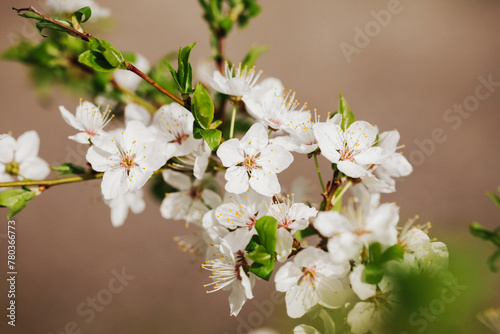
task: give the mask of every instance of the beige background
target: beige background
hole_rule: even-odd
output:
[[[500,82],[500,2],[492,0],[401,1],[402,10],[348,63],[339,46],[343,42],[354,45],[355,26],[362,28],[374,19],[370,12],[387,8],[388,1],[262,0],[263,13],[245,30],[234,32],[228,40],[227,53],[233,61],[240,61],[251,43],[268,44],[273,48],[264,54],[258,63],[265,76],[279,77],[287,87],[296,90],[299,101],[306,101],[322,115],[336,110],[338,90],[342,90],[357,118],[375,123],[382,131],[398,128],[407,158],[419,148],[415,142],[431,139],[433,129],[441,128],[447,137],[404,182],[399,182],[396,194],[385,196],[384,201],[396,201],[401,207],[401,221],[419,213],[422,223],[433,221],[435,235],[452,247],[451,262],[463,251],[479,250],[477,256],[469,259],[478,275],[485,279],[483,303],[471,306],[473,312],[494,304],[493,297],[498,290],[492,283],[499,278],[485,271],[484,259],[494,249],[467,235],[467,225],[475,220],[491,227],[498,226],[499,210],[484,196],[485,190],[495,190],[500,184],[499,126],[500,91],[499,87],[455,130],[442,118],[445,111],[475,93],[479,75]],[[183,223],[162,220],[156,203],[149,199],[146,214],[131,215],[122,228],[111,227],[108,208],[100,201],[99,181],[54,187],[35,200],[17,217],[18,267],[18,327],[8,329],[1,314],[0,333],[60,333],[69,321],[75,321],[84,333],[234,333],[239,321],[229,316],[226,292],[206,295],[202,284],[208,282],[208,273],[199,269],[199,263],[190,264],[191,256],[177,251],[173,236],[185,233]],[[120,49],[140,52],[153,62],[182,45],[197,41],[192,57],[199,62],[210,55],[207,30],[196,0],[130,2],[101,0],[100,4],[116,14],[113,30],[102,35]],[[77,160],[86,153],[66,137],[74,133],[60,117],[57,107],[62,104],[72,110],[79,96],[70,96],[59,89],[53,92],[51,101],[42,107],[30,87],[25,67],[15,63],[0,62],[1,103],[0,134],[11,130],[16,137],[27,130],[36,129],[41,137],[40,155],[51,164]],[[136,278],[88,324],[75,312],[78,305],[107,287],[113,269],[123,269]],[[40,4],[8,0],[0,5],[0,50],[6,49],[16,32],[35,37],[33,26],[15,15],[9,7]],[[313,161],[298,158],[296,164],[280,178],[287,184],[297,175],[303,175],[316,182]],[[272,289],[272,284],[257,282],[256,300],[265,300]],[[243,308],[241,319],[245,319],[257,309],[252,301]],[[277,325],[284,313],[282,304],[270,321]],[[4,306],[6,286],[2,280],[0,295]],[[5,239],[0,239],[1,254],[5,254]],[[330,165],[324,160],[321,168],[327,171]]]

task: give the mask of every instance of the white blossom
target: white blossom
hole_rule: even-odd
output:
[[[156,143],[151,140],[144,125],[137,121],[132,121],[127,124],[126,129],[115,136],[105,135],[93,138],[93,145],[89,149],[86,157],[93,169],[99,172],[104,172],[101,189],[105,199],[110,199],[115,198],[124,193],[142,188],[154,172],[160,168],[166,163],[166,159],[163,155],[158,153],[160,151]]]
[[[224,94],[237,97],[241,97],[249,93],[261,75],[262,71],[256,73],[254,68],[249,69],[245,65],[242,69],[241,64],[236,70],[233,64],[230,68],[226,61],[225,66],[224,76],[219,71],[215,70],[211,76],[206,78],[209,85],[214,89]]]
[[[111,12],[108,8],[102,8],[98,3],[93,0],[46,0],[46,6],[53,11],[58,12],[72,13],[82,8],[87,6],[91,7],[92,13],[92,18],[99,18],[106,17],[110,16]]]
[[[38,180],[46,178],[50,174],[49,164],[38,156],[40,143],[40,139],[36,131],[31,130],[24,133],[17,138],[17,140],[10,135],[3,135],[0,141],[0,182],[7,182],[19,180],[25,178]]]
[[[79,105],[76,109],[75,115],[69,112],[64,106],[60,106],[59,109],[64,120],[67,124],[80,131],[78,134],[68,137],[70,139],[83,144],[87,144],[92,143],[93,139],[104,134],[103,128],[112,120],[114,116],[108,107],[104,112],[100,112],[100,108],[87,101],[80,101]]]
[[[142,189],[137,189],[139,190],[132,191],[122,194],[115,198],[111,199],[105,201],[109,207],[111,211],[111,222],[114,227],[119,227],[123,225],[128,215],[129,211],[132,211],[135,215],[143,212],[146,206],[145,202],[143,198],[143,193]]]
[[[317,304],[321,305],[328,308],[338,308],[343,306],[346,299],[346,288],[341,280],[348,272],[350,267],[347,261],[341,264],[337,264],[332,261],[328,253],[316,248],[311,247],[303,250],[296,255],[292,262],[288,262],[280,268],[276,274],[275,279],[276,289],[282,292],[286,292],[286,305],[288,315],[293,318],[298,318],[302,316],[310,309]]]
[[[217,154],[221,160],[223,165],[228,168],[225,174],[225,179],[228,181],[225,187],[226,191],[238,194],[245,192],[251,187],[262,195],[271,196],[280,192],[281,188],[276,175],[288,167],[293,160],[293,156],[281,146],[274,144],[269,144],[268,139],[268,135],[265,128],[262,124],[258,123],[252,126],[241,140],[234,138],[222,143],[217,151]]]

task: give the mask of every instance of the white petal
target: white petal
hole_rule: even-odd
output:
[[[339,161],[337,164],[338,169],[346,175],[353,178],[358,178],[363,176],[367,174],[367,170],[359,165],[353,162],[349,161]]]
[[[126,183],[129,191],[135,191],[142,188],[146,183],[152,175],[154,173],[151,171],[143,170],[139,168],[136,167],[131,170],[130,171],[128,176],[127,177],[127,183]]]
[[[258,151],[261,150],[268,145],[268,135],[265,127],[261,123],[257,123],[251,126],[251,127],[240,141],[240,145],[243,150],[248,154],[252,155],[253,154],[257,154]]]
[[[347,231],[351,231],[352,227],[348,219],[343,215],[338,212],[334,211],[328,212],[319,212],[314,222],[314,226],[320,233],[322,235],[326,237],[331,237],[337,233],[341,233]]]
[[[274,173],[279,173],[288,167],[293,161],[293,155],[281,146],[272,144],[265,147],[261,152],[261,156],[256,160],[257,164],[262,166],[263,170]]]
[[[238,281],[239,282],[234,282],[232,285],[232,291],[228,299],[229,300],[230,308],[230,315],[234,316],[238,315],[243,305],[245,304],[246,300],[245,290],[240,282]]]
[[[69,139],[82,144],[90,144],[90,140],[91,138],[89,134],[85,132],[81,132],[77,134],[72,136],[67,137],[69,138]]]
[[[288,257],[292,250],[293,240],[293,238],[290,232],[284,228],[278,228],[277,235],[276,247],[277,257],[278,261],[282,263],[286,261]]]
[[[354,307],[349,313],[347,317],[347,322],[351,327],[351,332],[354,334],[363,334],[369,332],[373,323],[373,316],[375,309],[374,304],[365,302],[358,302]]]
[[[126,202],[130,210],[135,214],[142,213],[145,209],[146,204],[143,198],[143,192],[140,188],[138,190],[127,193],[125,199],[126,197]]]
[[[111,203],[109,203],[111,214],[111,221],[113,226],[115,227],[119,227],[123,225],[128,215],[129,208],[128,207],[124,199],[124,196],[120,196],[116,198],[109,201]]]
[[[286,294],[285,298],[287,307],[287,314],[292,318],[297,318],[301,317],[312,307],[317,304],[317,297],[312,285],[308,284],[302,284],[304,285],[296,286],[292,287]]]
[[[318,142],[318,145],[321,150],[321,154],[327,158],[330,161],[334,163],[338,162],[340,158],[340,154],[338,151],[343,148],[344,143],[343,142],[342,131],[338,125],[331,123],[316,123],[313,127],[314,133],[316,138]]]
[[[162,202],[160,209],[160,212],[163,218],[168,219],[185,219],[190,206],[192,201],[186,193],[180,192],[176,192],[172,193],[169,193]]]
[[[110,161],[110,153],[103,150],[94,145],[89,148],[87,152],[86,157],[87,161],[91,164],[93,169],[100,172],[103,172],[111,168],[112,161]]]
[[[50,169],[48,163],[44,160],[38,157],[28,158],[23,160],[19,165],[19,173],[24,177],[32,179],[44,179],[50,174]]]
[[[39,136],[38,136],[37,132],[32,130],[33,131],[28,131],[19,136],[16,143],[16,148],[14,160],[19,163],[23,161],[24,159],[32,157],[36,157],[38,154],[40,142]]]
[[[16,148],[16,141],[12,136],[8,135],[4,135],[0,141],[0,163],[6,164],[12,162],[14,159],[14,152]]]
[[[188,191],[192,186],[192,182],[188,175],[182,173],[167,169],[162,172],[163,177],[166,183],[167,183],[179,190]]]
[[[363,275],[365,266],[361,265],[357,265],[352,271],[349,277],[350,282],[353,290],[360,299],[363,300],[367,299],[375,295],[376,293],[377,286],[372,284],[365,283],[363,280]]]
[[[295,263],[291,262],[287,262],[279,269],[274,278],[276,286],[276,290],[282,292],[286,292],[294,286],[298,284],[297,283],[302,274],[301,270]]]
[[[394,131],[386,131],[380,134],[379,137],[379,141],[377,145],[391,152],[395,152],[398,143],[400,138],[400,133],[396,130],[392,130]]]
[[[225,175],[225,179],[228,181],[225,186],[225,190],[232,193],[236,194],[240,194],[248,190],[249,186],[249,182],[247,172],[245,168],[232,166],[227,169]]]
[[[269,197],[273,196],[281,191],[281,187],[278,181],[277,175],[274,173],[257,169],[253,169],[249,182],[250,186],[256,191],[261,194],[265,196],[269,196]]]
[[[321,334],[320,332],[313,327],[303,324],[302,325],[296,326],[294,329],[293,334]]]
[[[125,124],[126,124],[131,121],[134,120],[138,121],[147,126],[150,123],[151,119],[151,114],[143,107],[139,105],[132,103],[130,103],[126,105],[124,113],[125,113]]]
[[[208,189],[203,189],[202,192],[202,199],[204,200],[205,204],[212,208],[216,208],[217,207],[221,204],[222,200],[218,194]]]
[[[64,106],[60,106],[59,109],[64,120],[67,124],[76,129],[80,131],[84,131],[85,130],[81,124],[72,113],[69,112]]]
[[[387,151],[386,151],[380,147],[370,147],[360,153],[355,155],[354,158],[355,162],[361,165],[367,165],[380,163],[383,159],[387,157]]]
[[[348,147],[357,149],[358,150],[363,150],[373,145],[375,142],[377,134],[377,128],[372,126],[370,123],[363,121],[356,121],[350,125],[346,132],[345,139],[346,137]]]
[[[240,143],[238,139],[233,138],[222,143],[219,147],[217,151],[217,155],[221,160],[222,164],[226,167],[229,167],[243,161],[244,160],[243,151],[240,147]]]
[[[125,170],[122,168],[114,168],[116,169],[107,170],[104,174],[101,186],[102,193],[105,199],[110,199],[115,198],[122,194],[126,192],[127,186],[125,182],[127,182]]]
[[[345,303],[346,299],[346,290],[344,286],[340,280],[333,277],[323,277],[317,282],[316,292],[318,296],[320,305],[330,308],[338,308],[342,307]]]

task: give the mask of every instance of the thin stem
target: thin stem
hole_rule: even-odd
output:
[[[349,189],[352,184],[352,182],[350,179],[347,184],[341,191],[334,199],[332,199],[331,203],[331,207],[334,207],[336,203],[339,199],[341,199],[345,192]]]
[[[64,178],[48,180],[36,180],[22,181],[4,182],[0,183],[0,188],[5,187],[10,187],[33,186],[52,186],[62,184],[79,182],[89,180],[98,179],[103,177],[104,173],[98,173],[96,174],[92,174],[80,176],[76,176]]]
[[[237,103],[235,102],[234,101],[233,106],[231,118],[230,130],[229,139],[233,138],[234,132],[235,119],[236,117]]]
[[[225,48],[224,50],[225,42],[225,36],[219,35],[217,35],[217,48],[216,53],[217,51],[215,58],[216,66],[218,70],[221,74],[224,74],[224,68],[223,66],[225,57],[224,54]]]
[[[40,16],[45,20],[57,25],[71,32],[76,35],[83,40],[89,42],[92,37],[92,35],[83,31],[80,31],[73,28],[46,15],[38,11],[38,10],[31,6],[31,7],[27,8],[23,8],[17,9],[13,7],[11,8],[14,10],[19,14],[21,12],[25,11],[32,12]]]
[[[126,69],[134,73],[150,84],[157,89],[157,90],[166,95],[179,104],[179,105],[184,106],[184,101],[176,96],[172,93],[164,88],[136,67],[127,61],[125,61],[126,67]]]
[[[317,154],[314,154],[314,158],[316,169],[318,176],[319,181],[323,192],[324,194],[326,191],[326,190],[322,177],[317,157]]]

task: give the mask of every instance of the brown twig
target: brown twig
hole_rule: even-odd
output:
[[[12,7],[13,11],[14,10],[19,14],[20,12],[24,12],[26,11],[34,13],[40,16],[46,21],[50,22],[59,26],[71,32],[76,35],[83,40],[89,42],[92,37],[92,35],[88,33],[74,29],[74,28],[56,20],[40,12],[33,7],[32,6],[28,8],[21,8],[19,9]]]

